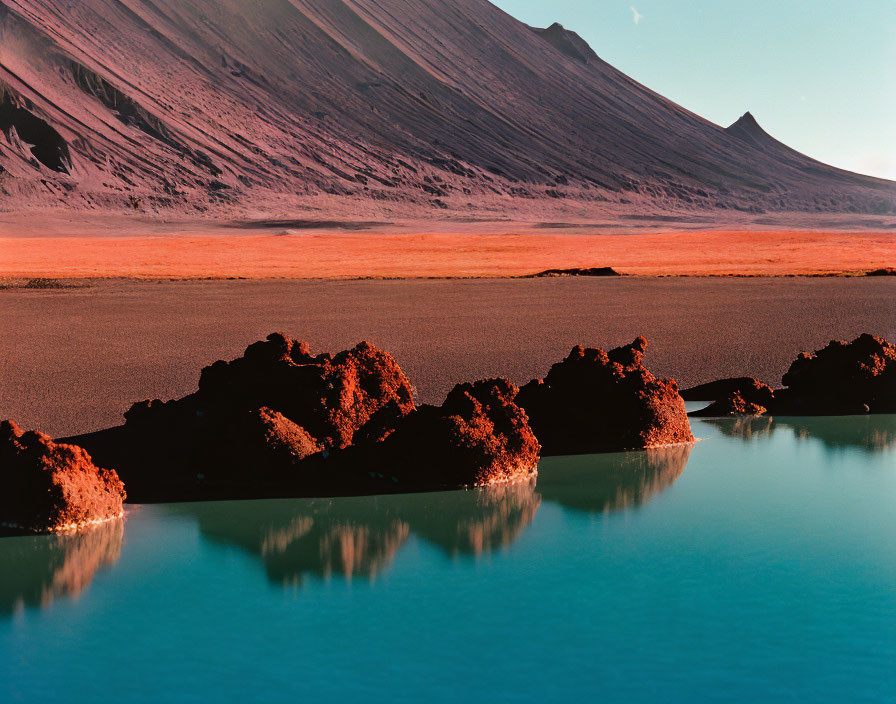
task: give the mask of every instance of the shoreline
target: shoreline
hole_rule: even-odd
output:
[[[25,537],[59,535],[72,535],[115,521],[124,519],[126,515],[124,508],[118,514],[99,518],[67,523],[47,529],[36,529],[12,523],[0,522],[0,538],[9,537]],[[140,504],[131,504],[135,506]]]

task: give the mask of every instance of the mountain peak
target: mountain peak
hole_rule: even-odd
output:
[[[531,28],[533,32],[540,36],[562,53],[575,60],[586,64],[600,59],[586,41],[575,32],[567,29],[561,24],[556,22],[544,29],[538,28]]]
[[[579,35],[556,22],[541,30],[521,23],[486,0],[352,0],[252,1],[214,0],[180,3],[170,0],[78,0],[74,15],[58,0],[0,1],[0,210],[54,207],[154,212],[225,218],[251,213],[290,216],[302,212],[417,213],[445,218],[445,212],[530,213],[533,208],[611,214],[655,208],[663,211],[770,210],[896,213],[896,184],[828,168],[775,141],[747,113],[726,131],[667,100],[601,60]],[[176,21],[165,8],[179,7]],[[478,42],[484,28],[492,40]]]
[[[773,143],[777,146],[778,142],[762,128],[751,112],[747,111],[739,119],[727,128],[726,132],[742,140],[750,142],[762,148],[766,147]]]
[[[736,128],[753,132],[764,132],[759,124],[751,112],[747,111],[734,123],[728,127],[729,131]]]

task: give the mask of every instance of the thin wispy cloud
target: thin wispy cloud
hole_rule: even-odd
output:
[[[633,6],[630,6],[630,9],[633,15],[633,20],[635,25],[639,25],[644,16]]]

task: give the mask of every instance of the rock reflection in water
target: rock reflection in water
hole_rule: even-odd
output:
[[[184,504],[168,507],[175,513],[196,517],[202,537],[220,544],[235,545],[260,558],[270,580],[284,585],[301,584],[307,576],[327,578],[337,574],[348,579],[361,576],[373,579],[389,566],[412,532],[451,555],[484,553],[510,545],[534,517],[541,501],[532,484],[517,484],[465,491],[331,499],[250,501]]]
[[[55,599],[63,597],[76,598],[87,589],[98,571],[109,567],[120,560],[124,527],[124,519],[117,519],[80,532],[25,537],[3,538],[0,543],[0,614],[12,614],[26,607],[50,607]]]
[[[843,448],[852,448],[875,452],[882,452],[896,447],[896,415],[888,414],[850,416],[788,417],[742,417],[711,419],[703,420],[727,435],[748,441],[755,437],[772,434],[779,431],[791,432],[800,439],[816,439],[830,449]]]
[[[773,432],[773,418],[769,416],[737,416],[732,418],[730,423],[724,427],[720,423],[718,428],[727,435],[740,438],[744,440],[749,440],[753,438],[758,438],[769,435]]]
[[[359,497],[342,499],[285,499],[254,501],[231,501],[170,505],[170,511],[196,518],[202,537],[217,544],[237,546],[260,558],[270,581],[287,585],[301,582],[308,575],[326,578],[338,573],[349,579],[355,576],[374,577],[390,565],[395,555],[409,537],[409,527],[389,504],[390,497]]]
[[[541,496],[536,491],[534,482],[490,486],[475,490],[416,495],[405,507],[405,514],[413,532],[453,556],[464,554],[479,555],[509,547],[532,522],[541,503]]]
[[[569,508],[590,513],[601,513],[637,507],[671,486],[683,472],[689,459],[693,444],[689,443],[635,452],[549,458],[540,464],[538,488],[545,501],[555,502]]]
[[[509,547],[532,522],[543,500],[590,512],[603,512],[637,506],[670,486],[685,468],[693,445],[688,444],[637,452],[543,459],[537,486],[533,483],[510,484],[465,491],[344,498],[220,502],[171,505],[167,510],[196,518],[202,537],[217,544],[237,546],[260,559],[270,581],[286,586],[302,584],[309,577],[375,578],[390,566],[411,534],[437,547],[450,557],[478,556]]]

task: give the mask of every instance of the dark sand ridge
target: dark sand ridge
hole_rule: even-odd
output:
[[[776,383],[798,351],[817,349],[833,338],[852,338],[864,331],[892,339],[896,336],[896,281],[891,278],[821,279],[662,279],[640,278],[416,281],[208,281],[166,282],[102,281],[77,289],[0,291],[0,415],[60,437],[117,424],[132,401],[155,397],[175,398],[195,390],[202,367],[216,360],[237,357],[247,345],[276,329],[310,341],[314,351],[343,349],[364,338],[393,353],[417,388],[420,401],[439,402],[455,382],[503,374],[518,383],[541,376],[576,343],[615,347],[643,333],[650,341],[646,364],[657,375],[672,375],[685,387],[727,376],[747,374]]]

